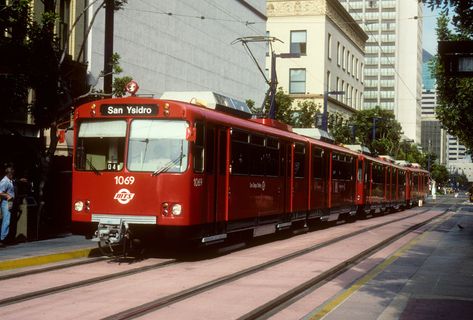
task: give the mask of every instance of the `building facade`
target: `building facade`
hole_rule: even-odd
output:
[[[339,0],[346,9],[369,36],[366,48],[364,76],[365,80],[363,109],[372,108],[376,106],[393,111],[403,130],[404,135],[418,143],[421,141],[421,108],[422,80],[421,76],[422,70],[422,20],[417,18],[422,16],[422,2],[415,0]]]
[[[435,110],[437,106],[437,96],[435,80],[432,76],[429,66],[430,62],[433,57],[430,53],[423,49],[423,58],[422,77],[423,85],[421,107],[422,116],[421,145],[424,151],[424,152],[433,153],[437,156],[437,163],[445,165],[447,160],[447,137],[446,132],[442,127],[440,122],[436,117]]]
[[[119,76],[128,75],[137,81],[140,87],[139,93],[160,97],[164,91],[212,91],[240,100],[253,99],[257,105],[262,102],[267,86],[254,63],[240,43],[232,44],[238,37],[264,35],[266,30],[265,0],[229,0],[217,1],[213,0],[197,1],[188,0],[174,1],[143,1],[128,1],[121,10],[116,11],[114,19],[114,51],[121,55],[120,64],[124,71]],[[88,41],[87,59],[89,63],[90,72],[96,77],[104,68],[104,10],[100,9],[97,14]],[[258,62],[264,66],[266,46],[262,43],[253,45],[252,50]],[[88,17],[91,22],[100,1],[89,9]]]
[[[448,134],[442,127],[440,121],[436,118],[437,96],[435,81],[431,73],[429,65],[433,56],[424,49],[423,58],[423,81],[422,104],[422,135],[421,144],[425,152],[432,152],[436,154],[440,164],[446,165],[455,169],[457,168],[456,163],[460,163],[463,165],[471,161],[470,155],[466,153],[466,147],[455,137]]]
[[[268,34],[282,41],[273,43],[273,49],[276,54],[291,53],[301,54],[299,58],[277,59],[276,68],[279,86],[295,100],[295,104],[300,101],[309,100],[314,101],[322,112],[325,95],[327,103],[328,114],[339,115],[346,119],[361,107],[363,99],[363,89],[364,47],[367,36],[340,4],[337,0],[313,0],[299,1],[267,0],[267,7],[268,20],[267,25]],[[270,67],[270,58],[268,54],[266,66]]]

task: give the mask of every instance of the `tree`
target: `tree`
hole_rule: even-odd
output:
[[[368,147],[373,153],[378,154],[394,156],[398,154],[402,131],[400,123],[395,120],[395,116],[391,111],[382,109],[378,106],[372,109],[362,110],[353,115],[350,119],[346,129],[342,129],[345,134],[350,133],[351,137],[352,127],[355,134],[356,143],[358,143]],[[373,133],[375,138],[373,140]]]
[[[473,87],[473,78],[458,78],[445,75],[443,61],[437,56],[432,66],[432,71],[435,75],[437,81],[438,103],[436,111],[437,117],[441,122],[443,127],[451,134],[458,137],[467,148],[473,149],[473,115],[470,108],[473,104],[473,95],[471,95]],[[444,13],[440,15],[437,21],[437,35],[439,41],[473,40],[473,0],[423,0],[432,8],[443,8]],[[453,31],[449,27],[450,20],[447,13],[451,13],[452,17],[451,22],[453,26]]]
[[[117,97],[122,97],[126,94],[126,90],[125,86],[131,81],[134,79],[130,76],[118,77],[115,76],[113,80],[113,86],[112,84],[113,89],[112,94]],[[120,55],[118,53],[114,53],[112,57],[113,67],[113,75],[117,75],[123,72],[123,70],[120,65],[119,63],[120,59]]]
[[[297,128],[309,128],[314,127],[317,117],[320,113],[321,106],[317,104],[312,100],[298,101],[297,108],[293,108],[293,99],[288,94],[284,93],[283,89],[281,86],[276,93],[276,105],[277,107],[275,119],[282,122]],[[264,110],[255,107],[254,101],[250,100],[246,100],[246,102],[253,114],[261,118],[268,117],[269,111],[269,100],[267,99],[264,104]]]
[[[451,9],[453,12],[452,23],[456,30],[463,36],[471,38],[473,35],[473,0],[423,0],[431,9],[438,8],[442,8],[445,13],[450,13]]]
[[[321,108],[320,104],[316,104],[313,100],[305,100],[303,101],[299,101],[298,104],[297,109],[292,112],[296,115],[293,117],[292,126],[299,128],[310,128],[314,127],[317,117],[320,113]]]
[[[438,186],[445,186],[448,182],[449,178],[449,174],[447,169],[444,165],[436,164],[436,163],[432,165],[431,172],[431,179],[432,179],[436,181]]]
[[[284,123],[291,125],[294,123],[293,116],[292,103],[292,99],[289,95],[285,94],[281,86],[276,92],[275,101],[277,107],[275,119]],[[263,105],[264,105],[263,109],[255,107],[253,100],[247,100],[247,104],[254,115],[259,118],[267,118],[269,113],[269,108],[270,104],[269,99],[266,99]]]
[[[397,159],[401,160],[405,160],[411,163],[416,163],[420,164],[423,168],[427,168],[427,154],[420,151],[419,145],[414,144],[409,141],[402,141],[399,146],[398,152],[393,156]]]
[[[0,70],[7,77],[0,77],[0,85],[2,97],[6,103],[0,103],[1,113],[0,126],[5,119],[13,120],[17,118],[26,119],[26,109],[31,109],[35,119],[35,123],[41,130],[41,139],[44,135],[44,129],[50,129],[50,143],[48,148],[43,146],[42,151],[38,156],[39,175],[38,195],[40,206],[38,210],[40,216],[46,200],[44,192],[51,169],[52,160],[55,153],[58,141],[57,131],[59,123],[69,119],[78,97],[87,92],[86,79],[86,65],[73,61],[71,57],[64,56],[60,46],[55,26],[59,21],[55,0],[42,0],[44,11],[39,22],[34,20],[32,9],[35,7],[32,0],[14,0],[0,8],[0,52],[6,55],[6,59],[0,62]],[[118,10],[127,1],[115,1],[115,9]],[[34,98],[30,106],[27,99],[30,92],[34,93]],[[4,90],[4,83],[8,90]]]

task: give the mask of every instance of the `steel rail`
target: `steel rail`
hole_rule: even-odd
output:
[[[0,275],[0,281],[26,276],[43,273],[77,266],[84,265],[107,260],[110,258],[100,257],[96,257],[94,258],[87,258],[87,260],[78,261],[62,263],[57,265],[49,266],[42,267],[34,269],[24,271],[16,272],[10,274]]]
[[[336,277],[375,253],[410,233],[439,218],[451,210],[451,208],[457,205],[452,205],[439,215],[427,220],[412,226],[407,229],[392,236],[375,245],[352,257],[342,262],[330,269],[275,298],[270,301],[238,318],[238,320],[243,320],[266,319],[298,300],[305,296],[304,293],[317,288]]]
[[[110,280],[128,276],[144,272],[161,268],[169,265],[181,263],[175,259],[171,259],[173,260],[166,261],[151,265],[137,268],[130,270],[120,272],[92,278],[67,284],[45,289],[14,296],[0,300],[0,307],[4,306],[18,303],[61,292],[71,290],[76,288],[90,285]]]
[[[394,223],[411,218],[431,210],[435,206],[407,216],[355,231],[345,235],[314,245],[274,259],[216,279],[204,283],[146,303],[136,307],[131,308],[103,318],[103,320],[111,320],[132,319],[141,316],[168,306],[210,290],[245,277],[295,258],[320,249],[366,232]],[[448,211],[451,206],[449,206],[442,214]]]

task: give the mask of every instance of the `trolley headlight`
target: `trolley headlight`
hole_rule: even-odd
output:
[[[80,212],[83,211],[84,207],[84,203],[81,201],[76,201],[74,205],[75,212],[76,211]]]
[[[172,213],[174,216],[178,216],[181,215],[182,206],[179,204],[174,204],[172,208]]]

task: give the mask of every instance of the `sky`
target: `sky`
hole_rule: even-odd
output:
[[[437,21],[436,22],[439,11],[437,10],[432,13],[431,9],[424,5],[423,12],[423,48],[433,55],[435,55],[437,51],[437,38],[435,30]]]

